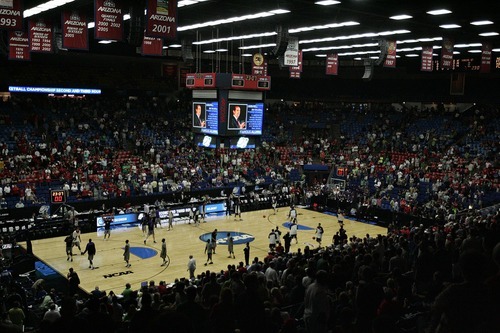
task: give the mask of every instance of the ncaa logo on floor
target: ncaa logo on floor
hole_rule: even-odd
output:
[[[233,244],[236,245],[241,244],[245,244],[249,242],[252,242],[255,238],[255,237],[251,235],[246,233],[227,231],[219,231],[218,230],[216,243],[219,245],[227,245],[228,243],[228,238],[227,234],[229,233],[229,237],[233,237]],[[199,239],[204,242],[211,239],[211,233],[206,233],[199,236]]]

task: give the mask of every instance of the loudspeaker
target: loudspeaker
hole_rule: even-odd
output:
[[[129,19],[130,25],[128,39],[129,44],[133,46],[141,46],[143,41],[144,35],[145,23],[144,6],[144,2],[139,1],[137,2],[131,2],[134,4],[129,7],[130,21]]]
[[[192,50],[192,45],[191,41],[183,40],[182,41],[181,45],[182,45],[181,49],[182,57],[184,62],[190,62],[194,60],[194,58]]]
[[[374,64],[373,60],[368,58],[369,59],[364,59],[364,65],[365,69],[364,74],[362,78],[365,81],[369,81],[372,79],[374,70]]]
[[[276,28],[277,36],[276,41],[276,45],[271,52],[271,55],[275,56],[277,58],[283,56],[287,48],[288,42],[288,29],[283,27],[284,26],[279,26]]]
[[[384,62],[387,55],[388,49],[388,44],[387,40],[383,39],[382,39],[378,41],[380,50],[380,55],[378,59],[377,59],[375,63],[377,66],[383,63]]]

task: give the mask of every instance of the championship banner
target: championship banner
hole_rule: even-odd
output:
[[[147,14],[146,35],[150,37],[155,37],[169,39],[175,39],[177,34],[177,0],[148,0],[147,7]]]
[[[480,73],[489,73],[491,68],[491,57],[492,48],[490,43],[484,43],[482,46],[481,62],[480,69]]]
[[[94,33],[96,39],[113,40],[122,41],[123,37],[124,26],[123,21],[123,10],[121,0],[95,0],[95,22]]]
[[[49,53],[53,53],[53,32],[52,25],[48,24],[41,20],[36,21],[30,20],[29,23],[29,28],[30,50],[32,52]]]
[[[301,77],[301,72],[297,71],[290,71],[290,78],[295,79],[300,79]]]
[[[431,46],[424,46],[423,48],[422,46],[421,63],[421,71],[425,71],[432,72],[433,70],[433,47]]]
[[[454,45],[452,40],[448,38],[444,38],[441,53],[441,68],[446,69],[452,69],[453,65],[453,53]]]
[[[338,75],[338,54],[328,54],[326,58],[326,75]]]
[[[85,15],[80,15],[80,13],[76,11],[71,12],[67,11],[62,13],[63,44],[63,48],[70,49],[88,50],[89,47],[88,42],[88,29],[86,17]]]
[[[292,66],[290,67],[290,71],[295,71],[302,72],[303,70],[302,62],[303,56],[301,49],[300,51],[299,49],[298,54],[298,65],[296,66]]]
[[[23,30],[23,10],[21,7],[21,0],[0,0],[0,29],[15,30],[19,31]]]
[[[144,36],[142,46],[142,55],[147,56],[162,56],[163,54],[163,39]]]
[[[287,66],[298,66],[299,43],[299,42],[297,37],[289,37],[288,42],[287,48],[284,54],[284,65]]]
[[[396,41],[387,41],[387,53],[386,58],[384,62],[384,67],[396,68]]]
[[[22,60],[26,61],[31,60],[30,47],[28,34],[26,32],[18,31],[9,31],[9,60]]]
[[[253,55],[252,60],[252,75],[268,76],[267,75],[267,62],[262,54],[258,53],[257,53]]]

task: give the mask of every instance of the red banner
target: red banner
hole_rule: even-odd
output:
[[[396,68],[396,41],[387,41],[387,53],[386,58],[384,62],[384,67]]]
[[[177,0],[148,0],[147,14],[146,35],[152,37],[156,37],[170,39],[175,39],[177,32]]]
[[[163,39],[144,36],[143,42],[142,45],[142,55],[151,56],[162,56],[163,54]]]
[[[62,13],[63,41],[63,48],[72,49],[88,50],[88,29],[86,17],[84,14],[80,16],[80,13],[76,11],[72,12],[67,11]]]
[[[299,50],[298,53],[298,66],[290,66],[290,71],[295,71],[302,72],[303,70],[302,62],[303,58],[303,55],[301,50]]]
[[[21,4],[21,0],[2,0],[0,3],[0,29],[15,30],[19,30],[17,31],[23,30],[23,12]]]
[[[490,43],[484,43],[482,46],[481,62],[480,69],[480,73],[489,73],[491,68],[492,48]]]
[[[9,34],[9,60],[24,60],[26,61],[31,59],[29,39],[28,34],[24,32],[20,31],[10,31]]]
[[[338,75],[338,55],[336,54],[328,54],[326,58],[326,75]]]
[[[432,72],[433,70],[433,47],[431,46],[424,46],[423,48],[422,46],[421,63],[421,71],[427,71]]]
[[[441,68],[446,69],[452,69],[453,65],[453,54],[454,44],[452,40],[448,38],[443,38],[443,43],[441,51]]]
[[[54,52],[53,51],[53,32],[52,25],[48,24],[41,20],[35,21],[30,20],[29,23],[30,52],[50,53]]]
[[[121,0],[95,0],[95,22],[94,33],[96,39],[114,40],[123,41],[123,10]]]

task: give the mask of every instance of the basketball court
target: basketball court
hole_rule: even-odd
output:
[[[64,237],[59,237],[32,241],[34,255],[47,265],[65,277],[71,266],[78,273],[81,281],[80,287],[88,293],[97,286],[106,292],[113,291],[118,294],[122,292],[126,283],[130,283],[133,289],[139,289],[142,282],[154,280],[157,285],[160,281],[173,282],[176,278],[189,277],[187,266],[189,255],[193,255],[197,262],[196,275],[206,270],[216,271],[225,270],[229,264],[237,264],[244,260],[243,249],[246,242],[250,242],[250,261],[255,257],[263,258],[268,254],[269,248],[268,235],[277,225],[282,232],[282,236],[289,230],[286,226],[289,207],[281,207],[275,215],[271,209],[242,213],[242,221],[234,219],[234,215],[229,217],[221,216],[211,216],[197,226],[185,223],[174,223],[174,230],[167,231],[166,223],[155,231],[156,244],[150,236],[145,244],[141,226],[111,230],[111,239],[103,240],[103,231],[82,234],[82,251],[90,238],[96,243],[97,253],[94,259],[95,270],[90,270],[87,255],[80,255],[78,248],[73,248],[73,262],[67,260]],[[339,228],[337,217],[332,214],[322,213],[307,209],[297,208],[299,229],[298,234],[298,245],[292,240],[291,251],[296,252],[298,248],[304,249],[305,245],[314,248],[319,244],[313,239],[316,227],[320,222],[324,230],[322,246],[329,246],[332,242],[332,238]],[[344,225],[348,236],[364,237],[367,233],[371,235],[386,234],[387,229],[374,224],[354,221],[345,218]],[[218,230],[216,254],[213,255],[213,264],[204,266],[207,257],[204,253],[206,239],[214,229]],[[162,238],[166,239],[168,254],[170,261],[168,267],[163,266],[160,256]],[[228,231],[233,236],[235,259],[228,258],[228,253],[225,241]],[[132,267],[127,268],[123,258],[123,249],[127,238],[130,242],[131,250],[130,262]]]

